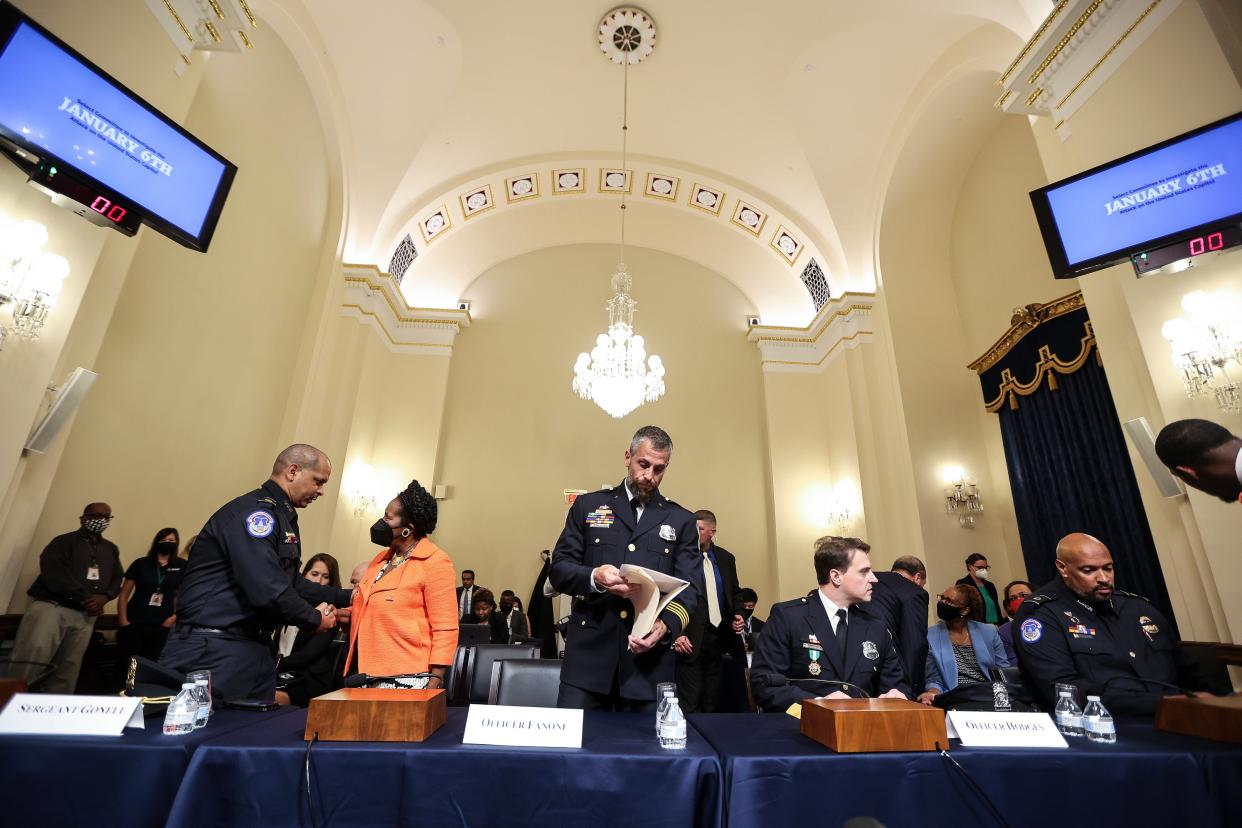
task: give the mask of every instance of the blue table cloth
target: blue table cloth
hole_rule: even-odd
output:
[[[660,749],[651,715],[585,713],[583,749],[505,748],[462,744],[467,710],[450,707],[446,724],[423,743],[315,742],[311,756],[314,817],[319,826],[520,826],[537,824],[551,826],[718,826],[722,809],[719,761],[710,746],[696,733],[690,733],[686,751]],[[212,740],[195,752],[168,820],[169,828],[204,828],[208,826],[311,826],[304,770],[306,711],[299,712]]]
[[[1067,749],[962,748],[955,740],[949,753],[970,773],[1014,828],[1045,826],[1222,826],[1242,824],[1242,748],[1156,731],[1150,721],[1129,721],[1119,720],[1117,745],[1097,745],[1075,738]],[[836,754],[800,733],[798,720],[783,714],[690,716],[691,723],[720,753],[725,775],[726,824],[736,826],[771,825],[841,826],[850,817],[869,815],[889,826],[989,826],[998,824],[969,784],[939,753]]]
[[[166,736],[162,733],[163,716],[147,717],[144,730],[127,729],[119,736],[0,735],[0,782],[4,792],[0,825],[59,826],[79,825],[104,828],[108,826],[157,827],[163,825],[194,750],[204,742],[234,730],[285,716],[289,708],[269,713],[256,713],[222,710],[213,715],[207,726],[186,735]]]

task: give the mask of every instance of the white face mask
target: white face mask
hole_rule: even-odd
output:
[[[989,574],[989,568],[982,568],[975,571],[976,577],[982,580],[987,578]]]

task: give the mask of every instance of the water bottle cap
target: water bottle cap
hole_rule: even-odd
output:
[[[197,685],[208,685],[208,680],[204,678],[198,678],[193,682]]]
[[[1087,698],[1088,701],[1096,701],[1096,702],[1100,701],[1100,696],[1096,695],[1088,695]]]
[[[195,683],[190,682],[186,682],[181,685],[183,690],[189,689],[191,690],[195,688]]]

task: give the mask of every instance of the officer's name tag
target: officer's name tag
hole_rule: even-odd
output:
[[[136,697],[114,696],[90,696],[18,693],[13,696],[0,715],[0,733],[9,734],[84,735],[119,736],[126,727],[144,728],[142,700]]]
[[[945,718],[949,737],[960,739],[963,746],[976,747],[1037,747],[1068,748],[1067,743],[1048,714],[1042,713],[950,711]]]
[[[582,748],[583,710],[472,704],[469,709],[463,740],[463,744],[476,744],[529,747]]]

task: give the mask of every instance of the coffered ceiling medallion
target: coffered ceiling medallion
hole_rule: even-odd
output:
[[[506,198],[509,203],[538,196],[539,195],[537,174],[531,173],[506,179]]]
[[[462,194],[460,197],[463,213],[467,220],[495,206],[493,199],[490,185],[485,185]]]
[[[672,201],[676,200],[679,181],[677,177],[648,172],[644,194],[651,197],[660,198]]]
[[[631,193],[631,171],[618,169],[600,168],[599,191],[605,193]]]
[[[560,169],[552,171],[553,194],[584,192],[584,168]]]
[[[616,64],[626,62],[635,66],[651,54],[655,45],[656,32],[654,22],[648,14],[639,8],[626,6],[616,8],[604,16],[600,23],[598,31],[598,41],[601,52]]]
[[[429,243],[438,237],[451,226],[446,206],[442,206],[421,221],[419,226],[425,241]]]
[[[732,220],[734,224],[755,235],[759,235],[766,220],[767,216],[764,212],[744,201],[739,199],[735,208]]]
[[[724,192],[700,184],[694,183],[689,201],[690,206],[706,211],[714,215],[719,215],[724,199]]]
[[[777,230],[771,242],[771,246],[791,265],[795,262],[803,247],[803,243],[799,240],[782,225]]]

